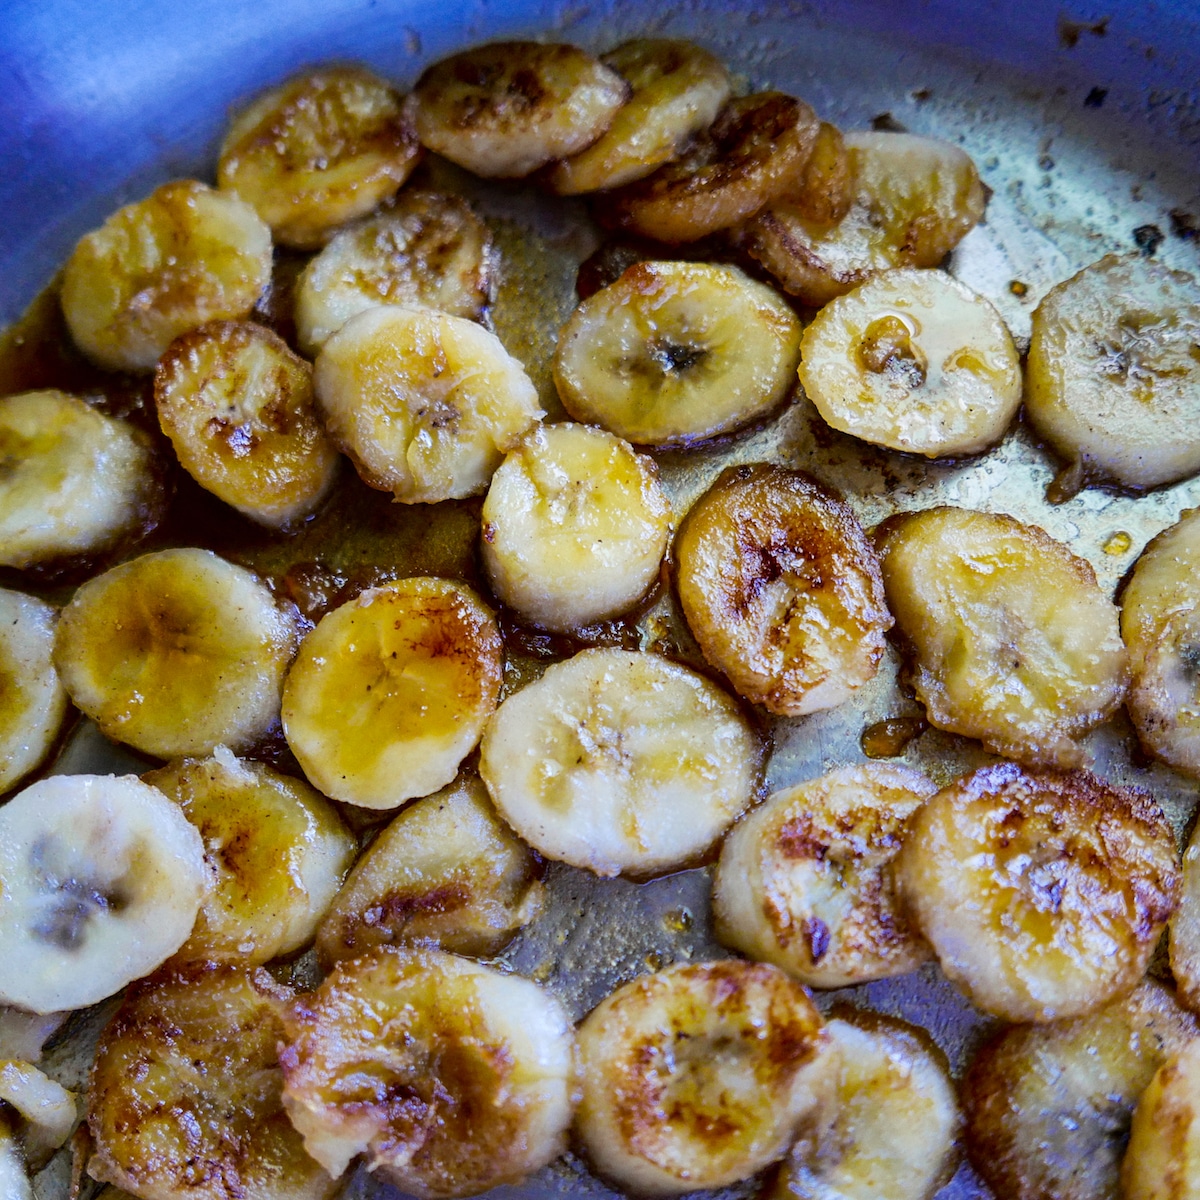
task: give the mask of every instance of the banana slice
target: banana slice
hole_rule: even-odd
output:
[[[160,758],[208,754],[219,744],[242,750],[261,738],[279,714],[283,674],[296,646],[297,628],[256,575],[205,550],[184,548],[151,553],[123,564],[84,584],[63,611],[56,634],[54,662],[71,698],[108,736]]]
[[[539,860],[498,818],[477,775],[463,773],[448,787],[411,805],[386,826],[357,864],[323,920],[317,934],[317,952],[326,968],[341,959],[367,953],[382,945],[431,942],[451,952],[485,958],[499,953],[517,931],[539,915],[545,899]]]
[[[335,443],[350,456],[364,481],[406,503],[430,503],[482,493],[503,457],[542,415],[537,393],[520,363],[509,355],[495,335],[469,320],[430,310],[378,307],[359,313],[326,342],[316,362],[315,383],[318,402]]]
[[[1161,1066],[1140,1098],[1132,1119],[1128,1148],[1122,1164],[1121,1193],[1123,1200],[1193,1200],[1200,1192],[1200,1041],[1192,1040],[1176,1052]]]
[[[822,1020],[803,989],[773,967],[731,960],[677,965],[626,983],[597,1006],[578,1027],[582,1070],[582,1096],[574,1132],[595,1169],[618,1186],[638,1195],[673,1195],[701,1188],[717,1188],[744,1179],[783,1155],[798,1133],[833,1110],[838,1062]]]
[[[594,648],[550,667],[541,678],[505,700],[484,732],[479,770],[500,813],[525,840],[544,856],[603,874],[660,874],[705,852],[751,802],[763,761],[763,748],[733,699],[702,676],[653,654]]]
[[[907,767],[877,763],[841,767],[819,778],[775,793],[736,826],[723,844],[713,886],[714,927],[719,941],[755,959],[775,964],[806,985],[823,988],[849,986],[909,972],[931,958],[931,950],[899,905],[892,870],[908,820],[936,789],[928,779]]]
[[[19,1141],[9,1119],[4,1114],[0,1114],[0,1194],[8,1200],[34,1200],[33,1194]]]
[[[888,602],[911,652],[911,683],[933,726],[980,740],[988,750],[1026,762],[1071,767],[1087,761],[1077,739],[1106,719],[1122,703],[1127,681],[1126,651],[1119,635],[1117,609],[1098,587],[1092,566],[1041,530],[1004,515],[941,507],[891,518],[876,532]]]
[[[605,225],[670,244],[688,243],[739,224],[801,185],[818,136],[820,122],[807,103],[779,92],[769,91],[729,101],[709,129],[680,160],[662,166],[650,176],[607,194],[595,215]]]
[[[803,177],[797,189],[785,197],[786,204],[805,219],[818,225],[833,225],[846,215],[854,198],[853,168],[843,133],[830,123],[822,121]]]
[[[613,434],[579,424],[537,425],[506,458],[493,477],[482,511],[482,560],[493,592],[524,618],[545,629],[564,633],[616,616],[633,608],[658,579],[671,528],[672,508],[660,484],[656,463]]]
[[[617,112],[609,129],[587,149],[554,165],[547,175],[548,184],[558,195],[573,195],[620,186],[644,177],[663,164],[680,157],[693,136],[709,128],[730,96],[731,84],[727,70],[715,56],[690,42],[665,39],[638,39],[625,43],[601,57],[602,63],[618,73],[633,88],[631,98]]]
[[[1120,1200],[1119,1168],[1136,1102],[1164,1061],[1200,1032],[1195,1020],[1177,1006],[1170,992],[1157,983],[1143,982],[1129,995],[1089,1015],[1045,1026],[1016,1026],[1003,1030],[980,1050],[961,1083],[960,1094],[966,1117],[966,1146],[973,1165],[997,1196],[1009,1200]]]
[[[411,189],[402,193],[386,211],[340,232],[305,268],[296,285],[295,318],[298,344],[304,353],[315,357],[328,338],[356,314],[375,306],[428,307],[469,319],[478,319],[493,297],[498,256],[489,229],[463,198]]]
[[[1164,267],[1137,254],[1106,257],[1049,291],[1035,311],[1029,352],[1026,409],[1035,429],[1067,460],[1082,467],[1085,478],[1145,489],[1185,478],[1200,470],[1200,368],[1195,347],[1200,343],[1200,291],[1193,276]]]
[[[478,175],[489,178],[523,177],[553,160],[575,155],[596,141],[612,124],[615,116],[630,97],[630,87],[619,74],[579,48],[568,44],[513,41],[478,46],[447,58],[425,69],[405,107],[423,145]]]
[[[27,1169],[34,1172],[44,1168],[53,1155],[69,1138],[78,1120],[75,1099],[72,1093],[27,1062],[8,1060],[0,1062],[0,1100],[17,1112],[17,1131]]]
[[[200,837],[175,806],[156,790],[132,777],[54,776],[33,784],[0,808],[0,1000],[39,1013],[85,1007],[113,994],[131,980],[146,974],[178,949],[190,933],[209,881]]]
[[[900,269],[881,273],[823,307],[805,331],[801,345],[800,382],[826,422],[834,428],[877,445],[932,457],[978,453],[1000,440],[1020,405],[1022,381],[1019,357],[1003,319],[988,301],[940,270]]]
[[[1183,1002],[1194,1011],[1200,1011],[1200,836],[1196,827],[1193,831],[1183,856],[1181,897],[1179,907],[1169,925],[1169,958],[1171,970]]]
[[[853,198],[846,213],[833,226],[827,223],[823,212],[814,217],[803,201],[782,200],[755,218],[742,231],[741,244],[787,291],[817,308],[881,271],[900,266],[935,267],[982,218],[987,198],[974,163],[962,149],[942,141],[904,133],[854,132],[844,135]]]
[[[309,779],[327,796],[368,808],[390,809],[411,798],[428,795],[453,780],[464,757],[474,748],[497,703],[503,671],[503,646],[494,616],[468,587],[446,580],[417,577],[370,589],[326,615],[306,638],[287,677],[283,698],[283,723],[288,743]]]
[[[71,1013],[67,1012],[36,1014],[19,1008],[5,1006],[0,1008],[0,1058],[35,1063],[41,1060],[44,1046],[65,1024]]]
[[[336,227],[366,214],[397,191],[413,171],[422,154],[413,132],[402,115],[400,97],[382,80],[361,66],[325,67],[297,77],[261,95],[233,121],[221,147],[218,169],[219,185],[250,203],[281,244],[308,250],[323,245]]]
[[[1027,771],[1010,762],[979,770],[942,790],[915,813],[894,865],[900,894],[911,915],[938,955],[943,971],[984,1011],[1011,1021],[1044,1022],[1086,1013],[1134,986],[1144,973],[1163,926],[1179,904],[1180,876],[1174,834],[1163,812],[1146,792],[1115,787],[1086,772]]]
[[[317,416],[313,395],[311,367],[270,330],[251,322],[219,322],[185,334],[171,344],[156,368],[154,392],[159,421],[185,470],[203,487],[239,511],[269,528],[285,528],[310,516],[333,485],[339,459]]]
[[[824,1136],[800,1140],[762,1200],[929,1200],[952,1177],[958,1158],[957,1141],[962,1119],[946,1059],[925,1030],[896,1019],[839,1005],[825,1027],[840,1058],[836,1120]]]
[[[260,969],[197,963],[160,973],[135,985],[101,1036],[91,1076],[87,1118],[95,1149],[86,1167],[92,1178],[118,1186],[145,1200],[329,1200],[340,1188],[306,1153],[284,1110],[278,1046],[284,1035],[283,1016],[293,994]]]
[[[500,1184],[516,1182],[562,1153],[574,1099],[574,1040],[569,1019],[557,1000],[528,980],[436,950],[381,947],[374,955],[339,964],[316,992],[294,1008],[288,1022],[289,1043],[280,1054],[285,1076],[284,1103],[310,1154],[334,1176],[340,1176],[354,1156],[365,1153],[369,1172],[420,1200],[468,1196]]]
[[[175,963],[197,960],[238,962],[249,967],[297,951],[312,941],[318,925],[339,890],[354,859],[358,845],[331,804],[304,782],[282,775],[264,764],[239,760],[225,746],[218,746],[212,759],[184,759],[142,777],[173,800],[201,834],[213,880],[190,937],[175,955]]]
[[[106,554],[150,532],[161,519],[165,498],[161,474],[148,436],[127,422],[104,415],[77,397],[53,389],[0,397],[0,460],[5,465],[0,480],[0,565],[23,569],[57,560]]]
[[[875,675],[892,620],[885,604],[878,557],[848,505],[804,473],[766,464],[729,467],[688,512],[675,545],[679,597],[688,624],[708,661],[726,674],[738,693],[778,715],[801,715],[838,705]]]
[[[802,332],[797,316],[772,289],[753,280],[734,267],[683,262],[638,262],[615,283],[600,290],[579,305],[560,333],[554,361],[554,379],[565,409],[578,421],[597,423],[635,444],[682,446],[733,431],[769,413],[793,388]]]
[[[133,371],[150,370],[175,337],[208,321],[246,317],[272,278],[271,233],[252,208],[238,197],[187,179],[162,185],[146,199],[124,207],[78,243],[64,269],[61,296],[63,314],[75,343],[103,368]]]

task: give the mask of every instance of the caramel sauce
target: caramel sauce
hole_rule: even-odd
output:
[[[924,733],[929,727],[926,719],[919,717],[898,717],[881,720],[864,729],[860,739],[861,748],[868,758],[877,759],[898,757],[904,753],[910,743]]]

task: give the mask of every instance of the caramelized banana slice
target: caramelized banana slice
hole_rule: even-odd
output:
[[[1200,1011],[1200,835],[1198,826],[1193,831],[1183,856],[1181,897],[1179,907],[1169,924],[1169,957],[1171,970],[1183,1002],[1194,1011]]]
[[[936,788],[926,777],[906,767],[879,763],[842,767],[821,777],[773,794],[734,828],[724,842],[713,885],[714,926],[720,942],[753,958],[775,964],[806,985],[818,987],[846,987],[911,971],[931,957],[931,950],[899,905],[891,870],[908,820]]]
[[[1120,705],[1127,683],[1126,653],[1118,631],[1118,611],[1098,587],[1092,567],[1038,527],[1024,525],[1007,515],[941,507],[891,518],[877,533],[887,598],[912,655],[911,683],[933,726],[980,740],[990,750],[1022,761],[1068,767],[1087,761],[1077,739],[1107,718]]]
[[[7,1060],[0,1063],[0,1101],[12,1108],[18,1116],[18,1134],[27,1168],[35,1172],[45,1167],[56,1150],[65,1143],[75,1127],[78,1117],[74,1095],[27,1062]],[[7,1199],[10,1193],[1,1192]]]
[[[279,712],[283,675],[296,644],[297,628],[256,575],[203,549],[181,548],[144,555],[109,571],[82,586],[61,614],[55,641],[54,663],[72,699],[109,736],[157,757],[209,754],[218,743],[242,750],[263,736]]]
[[[76,345],[104,368],[134,371],[150,370],[175,337],[208,321],[246,317],[270,281],[272,265],[271,231],[244,200],[188,179],[161,186],[145,200],[123,207],[77,244],[64,270],[61,293],[63,314]]]
[[[901,896],[923,934],[932,944],[946,975],[986,1012],[1013,1021],[1043,1022],[1083,1014],[1130,989],[1145,972],[1162,927],[1178,906],[1180,878],[1174,834],[1160,807],[1145,792],[1114,787],[1087,772],[1026,771],[1011,762],[982,769],[942,790],[914,815],[894,866]]]
[[[893,620],[885,606],[878,558],[849,506],[802,472],[766,464],[729,467],[689,512],[676,539],[677,583],[684,615],[707,660],[726,674],[740,694],[777,714],[795,716],[836,706],[874,676]]]
[[[627,42],[601,57],[601,61],[628,82],[633,92],[628,102],[616,112],[612,125],[596,142],[580,153],[554,165],[546,177],[551,188],[560,195],[574,195],[627,184],[648,175],[664,163],[678,158],[694,135],[709,128],[730,95],[730,79],[724,66],[714,55],[687,41],[660,39],[639,39]]]
[[[844,136],[838,128],[829,123],[821,121],[813,150],[798,188],[785,197],[786,204],[807,220],[819,225],[831,225],[842,219],[849,209],[854,197],[853,169]]]
[[[313,398],[312,368],[271,331],[251,322],[219,322],[184,335],[172,343],[155,370],[155,399],[160,425],[172,443],[183,467],[202,487],[261,524],[274,528],[285,527],[311,514],[329,490],[335,477],[339,457],[318,419]]]
[[[767,414],[782,401],[794,385],[801,331],[797,317],[777,294],[733,267],[682,262],[640,262],[629,268],[620,279],[581,302],[560,333],[554,364],[555,383],[565,408],[578,421],[597,423],[635,444],[681,446],[735,430]]]
[[[1176,1052],[1161,1066],[1140,1098],[1132,1119],[1129,1142],[1122,1165],[1121,1194],[1123,1200],[1193,1200],[1200,1191],[1200,1040],[1192,1040]]]
[[[382,945],[432,942],[451,952],[482,958],[499,953],[515,933],[540,913],[544,900],[538,858],[498,818],[477,775],[463,773],[449,786],[405,808],[379,835],[355,867],[318,929],[317,951],[326,968],[341,959],[364,954]]]
[[[300,76],[261,95],[233,121],[221,147],[217,178],[222,189],[235,192],[253,207],[280,243],[308,250],[323,245],[334,228],[367,213],[396,192],[415,168],[421,153],[414,134],[402,116],[400,97],[382,80],[361,66],[326,67]]]
[[[630,610],[657,581],[671,528],[672,508],[660,485],[656,463],[610,433],[580,425],[536,426],[495,472],[483,507],[482,558],[490,585],[497,596],[527,620],[552,631],[567,632]]]
[[[289,1043],[280,1054],[285,1076],[284,1103],[310,1154],[334,1176],[340,1176],[354,1156],[365,1153],[368,1171],[420,1200],[470,1196],[499,1184],[516,1182],[562,1153],[574,1098],[574,1042],[570,1021],[558,1001],[529,981],[437,950],[382,947],[374,955],[339,964],[315,993],[295,1006],[288,1020]]]
[[[960,1094],[966,1116],[966,1145],[972,1163],[997,1196],[1009,1200],[1120,1200],[1119,1169],[1135,1105],[1161,1064],[1200,1032],[1195,1020],[1177,1006],[1169,992],[1159,984],[1144,981],[1132,994],[1089,1015],[1045,1026],[1016,1026],[1002,1031],[981,1049],[961,1083]]]
[[[900,269],[879,274],[823,308],[806,329],[801,344],[800,382],[826,422],[836,429],[875,444],[932,457],[976,453],[999,441],[1021,404],[1021,372],[1018,354],[1003,320],[989,302],[940,270]]]
[[[377,307],[358,314],[326,342],[316,362],[315,383],[318,402],[333,440],[353,461],[364,481],[406,503],[429,503],[482,493],[503,456],[542,415],[536,390],[519,362],[510,356],[495,335],[469,320],[430,310]]]
[[[277,1047],[284,1035],[282,1018],[293,993],[275,983],[263,969],[196,963],[136,983],[99,1041],[88,1098],[88,1122],[95,1149],[87,1168],[93,1179],[112,1183],[145,1200],[227,1200],[235,1196],[260,1200],[330,1200],[339,1187],[306,1153],[284,1110]]]
[[[493,296],[497,255],[489,229],[463,198],[426,191],[406,190],[388,210],[338,233],[301,273],[296,290],[295,317],[298,343],[303,352],[315,357],[328,338],[359,312],[378,305],[433,308],[462,318],[477,319]]]
[[[1085,477],[1144,489],[1185,478],[1200,470],[1200,321],[1200,291],[1194,277],[1134,255],[1105,257],[1051,290],[1035,310],[1028,360],[1027,412],[1036,430],[1066,459],[1081,466]]]
[[[423,73],[405,107],[422,144],[482,177],[522,177],[551,161],[576,154],[595,142],[608,128],[630,95],[630,87],[619,74],[577,47],[559,43],[499,42],[470,49],[436,63]]]

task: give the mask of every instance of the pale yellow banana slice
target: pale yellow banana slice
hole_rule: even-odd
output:
[[[813,1123],[826,1120],[834,1109],[838,1056],[806,992],[774,967],[731,960],[679,965],[629,981],[586,1016],[578,1030],[583,1092],[574,1130],[593,1167],[604,1177],[635,1195],[668,1195],[723,1186],[744,1179],[783,1155],[799,1133]]]
[[[742,246],[786,288],[807,304],[819,307],[880,271],[899,266],[935,267],[982,218],[987,197],[973,161],[962,149],[949,143],[905,133],[854,132],[844,135],[854,196],[846,213],[834,224],[827,224],[825,212],[813,216],[802,200],[794,204],[787,199],[770,206],[742,230]]]
[[[340,1176],[354,1156],[365,1153],[367,1169],[407,1194],[424,1200],[468,1196],[503,1183],[515,1183],[562,1152],[574,1102],[574,1040],[569,1019],[557,1000],[528,980],[437,950],[382,947],[373,955],[340,963],[314,994],[295,1006],[288,1021],[289,1041],[281,1056],[285,1077],[284,1102],[308,1152],[334,1176]]]
[[[554,165],[546,177],[551,188],[560,195],[574,195],[627,184],[643,177],[682,154],[692,137],[710,126],[729,97],[731,84],[726,68],[713,54],[689,42],[665,39],[639,39],[625,43],[602,56],[601,61],[627,81],[633,90],[629,101],[618,110],[610,128],[586,150]]]
[[[1085,478],[1145,489],[1184,478],[1200,471],[1200,365],[1195,347],[1200,343],[1200,288],[1193,277],[1134,255],[1105,257],[1050,291],[1035,310],[1028,360],[1026,409],[1035,429],[1067,460],[1082,467]]]
[[[17,1130],[27,1168],[35,1172],[43,1168],[52,1156],[67,1140],[76,1126],[78,1116],[74,1095],[28,1062],[5,1060],[0,1063],[0,1100],[18,1115]]]
[[[133,777],[61,776],[36,782],[0,808],[0,1000],[37,1012],[61,1011],[93,1004],[153,969],[177,949],[189,935],[209,882],[200,836],[175,805],[155,789]]]
[[[301,949],[313,940],[318,924],[333,901],[353,861],[358,846],[330,803],[304,782],[284,775],[262,764],[238,759],[221,745],[211,759],[184,759],[143,777],[174,801],[202,836],[213,880],[190,937],[175,955],[175,963],[193,960],[228,961],[254,966]]]
[[[1022,384],[1019,356],[1002,318],[988,301],[942,271],[911,268],[883,272],[825,306],[806,329],[801,344],[800,382],[826,422],[834,428],[880,446],[934,457],[977,453],[1000,440],[1019,408]]]
[[[594,648],[549,668],[541,678],[505,700],[484,733],[479,770],[501,814],[526,841],[542,854],[603,875],[663,873],[705,852],[751,802],[762,764],[762,746],[733,699],[701,675],[653,654]]]
[[[165,184],[147,198],[123,208],[78,243],[64,269],[61,294],[62,310],[75,343],[102,367],[140,372],[150,370],[176,336],[209,321],[246,317],[270,281],[272,265],[271,232],[250,206],[233,194],[219,192],[199,182],[186,180]]]
[[[0,480],[0,565],[21,568],[104,554],[154,528],[165,505],[161,474],[147,435],[125,421],[106,416],[78,398],[54,389],[0,397],[0,460],[5,465]]]
[[[773,290],[729,266],[683,262],[640,262],[629,268],[616,282],[592,295],[577,308],[560,333],[554,364],[555,383],[565,408],[578,421],[597,423],[635,444],[679,446],[731,432],[767,414],[784,400],[794,385],[801,333],[799,319]]]
[[[545,899],[539,860],[498,818],[478,776],[463,773],[449,786],[405,808],[373,841],[334,900],[317,933],[317,952],[326,967],[341,959],[364,954],[381,945],[432,942],[451,952],[477,957],[493,956],[541,911]]]
[[[220,743],[240,751],[261,738],[279,714],[283,674],[296,646],[295,619],[284,612],[258,576],[205,550],[186,548],[162,551],[131,560],[86,583],[62,612],[56,634],[54,662],[71,698],[109,736],[159,758],[208,754]]]
[[[1194,829],[1183,856],[1181,897],[1179,907],[1169,924],[1169,957],[1171,970],[1183,1002],[1192,1010],[1200,1012],[1200,837]]]
[[[417,577],[370,589],[326,615],[304,641],[285,683],[282,716],[287,740],[310,781],[332,798],[369,808],[392,808],[411,798],[428,795],[453,780],[464,757],[473,749],[497,704],[503,668],[503,646],[494,616],[467,586],[441,579]]]
[[[339,1186],[307,1155],[284,1110],[278,1048],[284,1036],[283,1014],[293,995],[262,970],[198,963],[165,971],[135,985],[101,1037],[92,1073],[88,1102],[88,1122],[95,1149],[88,1163],[88,1174],[147,1200],[330,1200]]]
[[[525,619],[550,631],[569,632],[632,609],[657,581],[671,529],[672,508],[659,482],[657,465],[620,438],[601,430],[577,424],[537,425],[505,459],[493,477],[482,511],[482,559],[493,593]]]
[[[482,177],[522,177],[556,159],[566,158],[585,149],[610,127],[618,111],[630,97],[630,85],[616,72],[581,49],[564,43],[496,42],[470,49],[435,63],[423,72],[405,106],[421,144]]]
[[[780,715],[801,715],[838,705],[875,675],[892,620],[885,604],[878,557],[849,506],[804,473],[764,463],[728,468],[690,510],[676,539],[677,585],[685,617],[707,660],[726,674],[738,693]]]
[[[911,653],[911,682],[933,726],[981,740],[989,750],[1030,763],[1079,766],[1087,759],[1077,739],[1109,716],[1121,704],[1127,684],[1127,655],[1118,630],[1118,610],[1098,587],[1092,567],[1038,527],[1025,525],[1007,515],[941,507],[891,518],[877,533],[888,603]]]
[[[430,503],[482,493],[503,456],[543,414],[534,387],[519,362],[508,354],[497,337],[472,321],[436,311],[382,306],[361,312],[327,340],[317,360],[314,378],[318,402],[334,442],[350,456],[364,481],[406,503]]]
[[[1009,1200],[1132,1200],[1120,1190],[1119,1171],[1135,1106],[1161,1064],[1200,1033],[1196,1020],[1179,1008],[1168,990],[1155,983],[1144,982],[1129,995],[1089,1015],[1045,1026],[1015,1026],[1002,1031],[981,1049],[959,1086],[966,1117],[965,1139],[970,1159],[996,1196]]]
[[[315,357],[328,338],[359,312],[378,305],[434,308],[462,318],[477,319],[492,299],[498,257],[489,229],[462,197],[411,189],[402,193],[388,209],[337,234],[303,271],[296,285],[295,316],[297,339],[303,352]]]
[[[10,1118],[4,1114],[0,1114],[0,1194],[8,1200],[34,1200],[34,1198],[19,1141]]]
[[[401,110],[401,99],[388,84],[363,67],[325,67],[297,77],[261,95],[233,121],[221,147],[217,176],[222,189],[235,192],[255,209],[280,243],[301,248],[321,247],[336,227],[368,213],[398,190],[420,160],[420,147]]]
[[[1123,1200],[1194,1200],[1200,1193],[1200,1041],[1195,1038],[1171,1056],[1158,1070],[1139,1100],[1132,1119],[1129,1142],[1122,1164],[1121,1193]]]
[[[155,375],[155,401],[160,425],[172,443],[181,464],[200,485],[257,522],[271,528],[288,527],[311,515],[332,486],[340,458],[318,419],[314,401],[311,367],[270,330],[252,322],[217,322],[176,338],[159,362]]]
[[[804,218],[818,225],[831,225],[842,219],[849,209],[854,197],[853,169],[844,136],[838,128],[822,120],[804,175],[797,188],[785,197],[786,205]]]
[[[1131,988],[1143,975],[1163,926],[1179,904],[1180,876],[1174,833],[1161,809],[1146,792],[1112,786],[1088,772],[1027,771],[1011,762],[982,769],[942,790],[914,814],[894,866],[900,894],[912,918],[934,948],[945,974],[983,1011],[1014,1021],[1044,1022],[1086,1013]]]
[[[892,869],[909,818],[937,788],[920,773],[897,765],[874,763],[839,768],[824,776],[773,794],[734,828],[724,842],[714,880],[713,907],[718,940],[752,958],[776,964],[804,984],[817,987],[849,986],[912,971],[933,954],[898,902]]]

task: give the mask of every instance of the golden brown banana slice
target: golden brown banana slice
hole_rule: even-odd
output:
[[[964,151],[950,143],[905,133],[854,132],[843,135],[854,196],[846,213],[830,226],[822,213],[814,217],[802,200],[794,203],[787,198],[770,206],[742,230],[742,246],[790,292],[811,306],[821,306],[883,270],[899,266],[935,267],[982,218],[987,198],[974,163]]]
[[[405,808],[373,841],[334,900],[317,933],[317,950],[324,965],[369,952],[380,945],[432,942],[449,951],[479,958],[494,955],[541,911],[545,896],[538,857],[497,817],[479,777],[464,773],[449,786]]]
[[[26,1166],[31,1172],[41,1170],[72,1133],[78,1120],[74,1094],[27,1062],[8,1060],[0,1062],[0,1102],[14,1110],[18,1118],[17,1132]]]
[[[940,270],[899,269],[883,272],[825,306],[806,329],[801,344],[800,382],[826,422],[836,429],[875,444],[932,457],[977,453],[1000,440],[1019,407],[1022,383],[1019,356],[1001,316],[987,300]]]
[[[592,144],[610,127],[618,111],[630,97],[630,85],[615,71],[577,47],[565,43],[496,42],[470,49],[441,60],[424,71],[405,107],[422,144],[482,177],[522,177],[555,159],[568,158]]]
[[[982,1010],[1011,1021],[1043,1022],[1083,1014],[1128,990],[1143,976],[1163,926],[1179,904],[1180,876],[1174,833],[1163,812],[1147,793],[1113,786],[1087,772],[1027,771],[1011,762],[982,769],[942,790],[915,813],[894,865],[900,894],[910,914],[934,948],[945,974]]]
[[[109,736],[160,758],[209,754],[219,743],[240,751],[261,738],[279,714],[283,674],[296,645],[297,628],[258,576],[205,550],[182,547],[146,555],[122,564],[83,585],[61,614],[55,640],[54,663],[73,701]]]
[[[729,467],[689,511],[676,539],[677,585],[685,617],[707,660],[727,675],[738,693],[779,715],[799,715],[838,705],[874,676],[892,620],[885,604],[878,557],[848,505],[804,473],[768,464]]]
[[[1035,310],[1028,360],[1026,410],[1035,428],[1067,460],[1082,467],[1084,477],[1143,489],[1185,478],[1200,470],[1200,368],[1195,347],[1200,343],[1200,291],[1193,277],[1134,254],[1107,256],[1051,290]]]
[[[486,722],[496,708],[503,670],[503,646],[494,616],[468,587],[447,580],[417,577],[370,589],[326,615],[303,642],[285,683],[282,716],[287,740],[310,781],[329,797],[370,808],[392,808],[411,798],[428,795],[453,780],[464,757],[476,746]]]
[[[733,698],[699,674],[654,654],[594,648],[550,667],[540,679],[507,698],[485,730],[479,769],[500,813],[525,840],[543,855],[604,875],[663,873],[705,852],[751,802],[761,768],[763,748]]]
[[[315,357],[328,338],[359,312],[378,305],[434,308],[462,318],[477,319],[493,297],[497,256],[490,230],[463,198],[433,192],[407,189],[386,210],[337,234],[303,271],[296,286],[295,317],[298,343],[303,352]]]
[[[752,958],[773,963],[806,985],[825,988],[848,986],[912,971],[933,954],[898,902],[892,870],[908,820],[937,788],[920,773],[902,766],[874,763],[839,768],[821,777],[778,792],[736,825],[724,842],[713,885],[714,928],[720,941]]]
[[[1179,907],[1169,924],[1169,957],[1171,970],[1183,1002],[1194,1011],[1200,1011],[1200,837],[1194,829],[1184,853],[1182,865],[1182,887]]]
[[[283,340],[263,326],[248,322],[218,322],[176,338],[160,360],[155,375],[155,402],[161,427],[170,440],[183,467],[203,487],[255,521],[272,528],[286,527],[312,514],[333,483],[339,459],[318,418],[313,397],[311,365],[293,353]]]
[[[831,225],[841,220],[849,209],[854,197],[854,179],[850,156],[842,132],[832,124],[822,121],[803,177],[796,190],[785,196],[785,203],[807,220],[819,225]]]
[[[596,216],[605,225],[670,244],[691,242],[739,224],[801,185],[818,136],[820,122],[807,103],[779,92],[769,91],[729,101],[709,129],[682,158],[657,169],[652,175],[602,196],[597,203]]]
[[[794,385],[801,331],[797,316],[773,290],[729,266],[683,262],[641,262],[579,305],[560,333],[554,364],[555,383],[565,408],[577,421],[597,423],[635,444],[679,446],[731,432],[767,414],[782,401]]]
[[[246,317],[271,279],[272,251],[270,231],[251,206],[234,195],[217,191],[200,182],[185,180],[162,185],[146,199],[121,208],[98,229],[80,239],[64,269],[61,296],[63,313],[75,343],[101,366],[114,370],[149,371],[176,336],[210,321]]]
[[[634,607],[658,579],[671,528],[672,508],[660,484],[656,463],[611,433],[581,425],[536,426],[506,458],[493,477],[482,511],[482,560],[493,592],[524,618],[545,629],[565,633],[618,615]]]
[[[1117,609],[1098,587],[1092,566],[1037,527],[1022,524],[1010,516],[940,506],[890,519],[876,532],[888,601],[911,654],[911,682],[933,726],[980,740],[989,750],[1026,762],[1071,767],[1087,761],[1078,739],[1113,713],[1123,699],[1127,680],[1126,652],[1119,633]]]
[[[221,148],[217,176],[222,189],[235,192],[252,206],[282,244],[307,249],[323,246],[333,229],[370,211],[397,191],[414,169],[422,151],[402,114],[401,99],[388,84],[361,66],[324,67],[295,78],[261,95],[232,122]]]
[[[633,91],[629,101],[618,110],[609,129],[584,151],[555,164],[546,177],[551,188],[560,195],[574,195],[629,184],[682,155],[692,137],[710,126],[729,97],[731,84],[726,68],[714,55],[690,42],[667,39],[635,39],[603,55],[601,61],[627,81]]]
[[[1200,1033],[1195,1020],[1177,1006],[1170,992],[1157,983],[1144,982],[1130,994],[1089,1015],[1044,1026],[1015,1026],[998,1033],[976,1056],[959,1088],[966,1117],[965,1139],[970,1160],[996,1196],[1009,1200],[1121,1200],[1119,1169],[1136,1103],[1162,1063]]]
[[[175,970],[166,970],[134,985],[101,1037],[92,1071],[87,1118],[95,1148],[87,1167],[92,1178],[116,1185],[145,1200],[330,1200],[339,1186],[307,1155],[284,1110],[277,1048],[284,1036],[283,1015],[293,995],[262,970],[197,962]]]
[[[569,1019],[557,1000],[530,981],[438,950],[382,947],[372,955],[339,964],[316,992],[295,1006],[288,1020],[289,1043],[280,1054],[285,1076],[284,1103],[310,1154],[334,1176],[340,1176],[354,1156],[365,1153],[367,1169],[406,1193],[424,1200],[468,1196],[503,1183],[515,1183],[562,1152],[574,1098],[574,1039]]]
[[[1183,1046],[1160,1067],[1139,1100],[1132,1119],[1129,1141],[1122,1165],[1121,1180],[1121,1200],[1193,1200],[1200,1192],[1200,1040],[1194,1039]]]
[[[351,458],[364,481],[406,503],[430,503],[481,494],[505,455],[543,414],[535,388],[519,362],[508,354],[496,336],[470,320],[436,311],[383,306],[361,312],[326,342],[316,362],[315,383],[318,402],[334,442]]]

